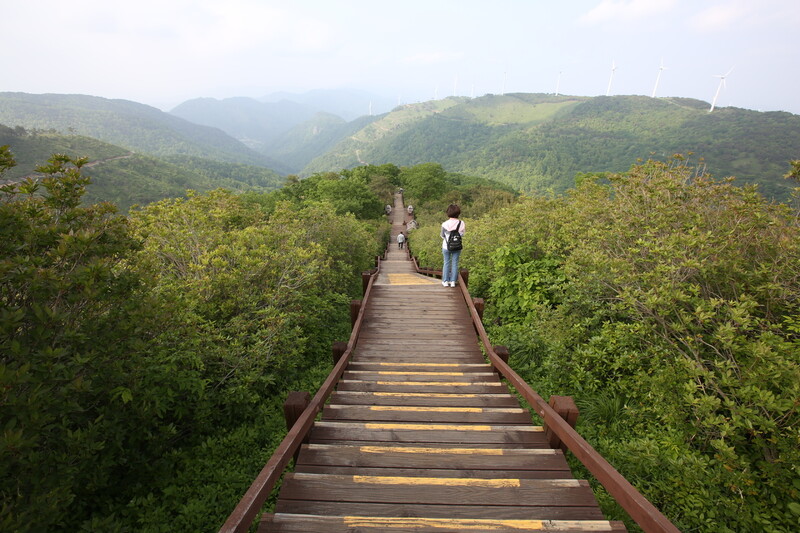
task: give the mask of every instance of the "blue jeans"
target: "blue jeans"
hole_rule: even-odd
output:
[[[447,282],[457,282],[459,273],[458,264],[461,250],[455,251],[450,251],[444,248],[442,250],[444,261],[442,272],[442,281]]]

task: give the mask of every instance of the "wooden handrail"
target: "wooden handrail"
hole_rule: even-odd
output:
[[[459,271],[459,288],[468,308],[475,328],[491,363],[500,373],[535,410],[549,429],[556,434],[581,463],[585,466],[638,525],[647,533],[681,533],[678,529],[648,500],[609,463],[498,355],[491,344],[463,277]],[[419,274],[440,275],[442,270],[421,269],[414,257],[415,268]]]
[[[330,395],[347,365],[358,338],[363,321],[364,313],[374,282],[381,267],[381,257],[378,255],[376,268],[372,275],[365,291],[362,304],[356,320],[353,326],[347,349],[309,404],[286,435],[229,517],[220,529],[220,533],[238,533],[248,531],[273,489],[276,483],[302,443],[314,422],[316,416]]]

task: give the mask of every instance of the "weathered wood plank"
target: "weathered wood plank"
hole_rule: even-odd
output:
[[[281,500],[310,500],[344,502],[404,503],[447,505],[451,504],[466,505],[577,506],[585,507],[595,501],[588,482],[571,479],[553,480],[525,479],[434,478],[330,475],[318,474],[292,473],[285,476],[280,495]]]
[[[363,381],[343,380],[338,382],[338,390],[343,391],[388,392],[426,392],[435,393],[447,390],[457,393],[496,393],[509,393],[504,383],[494,382],[477,383],[465,382],[414,382],[380,381],[375,382]]]
[[[559,471],[521,470],[461,470],[446,468],[437,469],[433,468],[422,469],[365,467],[302,465],[298,465],[294,470],[295,472],[325,474],[350,475],[390,476],[411,477],[472,478],[494,479],[501,478],[542,479],[561,479],[568,478],[572,475],[569,470]]]
[[[569,520],[603,520],[603,515],[597,506],[572,507],[548,506],[513,506],[491,505],[437,505],[394,503],[385,504],[377,503],[367,503],[279,500],[276,506],[276,512],[340,516],[389,516],[435,518],[489,518],[513,520],[526,519]]]
[[[438,406],[491,407],[515,407],[519,405],[518,400],[509,394],[460,394],[447,392],[433,393],[385,392],[339,391],[332,393],[331,403],[346,405],[397,405],[400,399],[404,405],[415,406]]]
[[[387,369],[375,372],[346,370],[343,374],[342,379],[353,381],[392,381],[415,382],[450,382],[501,383],[496,373],[492,372],[481,373],[475,372],[468,373],[449,370],[434,371],[422,370],[414,370],[400,371]]]
[[[348,366],[346,371],[378,371],[389,370],[402,371],[406,370],[411,371],[446,371],[469,372],[481,372],[488,373],[493,372],[493,367],[485,363],[475,363],[469,364],[449,363],[423,362],[413,363],[391,362],[375,362],[353,361]]]
[[[530,423],[531,419],[530,413],[520,408],[445,407],[399,406],[366,406],[336,405],[332,404],[325,407],[322,414],[322,420],[343,421],[380,421],[433,422],[464,424],[487,423],[498,425],[503,424],[521,424]]]
[[[259,530],[277,533],[307,533],[311,531],[330,533],[347,533],[376,531],[384,533],[441,533],[445,531],[469,531],[473,533],[534,532],[548,531],[562,533],[616,532],[623,531],[621,524],[605,521],[590,521],[568,520],[560,521],[525,519],[493,519],[389,517],[330,516],[330,517],[276,513],[264,516]]]
[[[475,449],[454,448],[449,446],[423,447],[396,447],[392,445],[378,446],[350,446],[310,444],[303,445],[297,464],[331,465],[373,467],[444,468],[445,462],[448,468],[465,469],[483,469],[568,471],[568,466],[561,450],[543,449],[509,449],[505,448]]]
[[[371,332],[366,332],[360,338],[359,342],[363,345],[369,344],[374,345],[390,345],[396,347],[401,346],[408,350],[414,350],[416,346],[422,348],[435,346],[443,350],[453,347],[474,348],[479,351],[480,349],[478,345],[464,340],[465,333],[460,335],[451,333],[442,335],[442,333],[434,330],[414,334],[399,336],[395,339],[387,339],[385,334],[377,331]]]
[[[320,443],[340,441],[398,443],[440,443],[465,444],[484,444],[507,445],[516,444],[528,447],[542,446],[547,443],[541,426],[525,425],[506,426],[437,424],[389,423],[379,422],[371,423],[317,421],[310,433],[310,441]]]

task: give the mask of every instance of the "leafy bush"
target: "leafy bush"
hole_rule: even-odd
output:
[[[604,182],[587,178],[564,199],[532,199],[473,225],[474,255],[468,257],[475,289],[488,296],[487,321],[497,325],[492,333],[511,340],[538,363],[521,365],[542,392],[575,395],[587,415],[579,430],[681,528],[709,531],[794,530],[797,523],[800,447],[797,430],[800,389],[800,340],[796,328],[800,295],[800,229],[788,206],[769,203],[753,189],[714,180],[678,160],[669,164],[649,161]]]
[[[359,272],[369,267],[379,245],[374,236],[375,227],[350,215],[336,215],[331,203],[308,203],[299,210],[287,203],[266,204],[251,195],[242,197],[220,190],[176,200],[165,200],[137,210],[128,218],[117,215],[112,204],[80,206],[88,179],[80,174],[83,161],[57,155],[41,171],[49,176],[40,183],[29,180],[0,187],[0,400],[0,477],[0,528],[10,531],[150,529],[164,517],[179,516],[187,531],[220,525],[231,508],[232,494],[255,477],[264,457],[244,460],[235,453],[250,455],[254,445],[267,445],[282,436],[280,401],[289,389],[315,389],[330,367],[330,344],[349,335],[349,300],[360,293]],[[220,501],[196,492],[208,482],[210,467],[216,484],[236,479]],[[14,164],[9,151],[1,149],[0,166]],[[210,454],[222,460],[207,466]]]

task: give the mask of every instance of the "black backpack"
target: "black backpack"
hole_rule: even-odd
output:
[[[460,229],[461,222],[460,220],[455,230],[454,230],[449,233],[447,243],[447,247],[448,251],[457,251],[463,249],[462,241],[462,237],[459,231]]]

